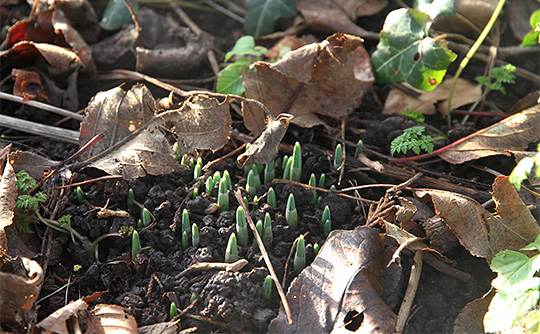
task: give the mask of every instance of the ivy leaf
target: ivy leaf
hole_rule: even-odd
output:
[[[106,30],[111,31],[120,29],[124,24],[132,22],[132,17],[130,12],[124,1],[125,0],[109,0],[105,8],[102,19],[99,24],[102,29]],[[137,12],[138,8],[138,1],[131,0],[130,3],[134,11]]]
[[[227,53],[225,57],[224,62],[228,62],[229,59],[236,55],[250,55],[254,56],[259,57],[263,55],[269,51],[265,48],[260,46],[256,46],[254,37],[247,35],[238,39],[234,46],[232,50]]]
[[[243,81],[242,74],[249,72],[249,63],[250,63],[248,58],[240,58],[234,63],[228,65],[221,71],[220,71],[217,79],[216,90],[218,93],[225,94],[231,94],[240,96],[244,94],[245,90],[243,86]]]
[[[533,13],[530,17],[530,25],[532,29],[532,30],[525,35],[523,39],[522,46],[530,46],[535,45],[540,43],[540,9],[533,12]]]
[[[428,91],[434,89],[442,80],[450,63],[458,56],[448,49],[446,41],[434,40],[427,35],[431,23],[429,15],[414,9],[399,9],[390,13],[386,19],[377,49],[372,56],[372,60],[376,73],[376,79],[378,83],[407,82],[416,88]]]
[[[417,9],[429,15],[433,19],[440,15],[450,16],[454,16],[456,11],[455,7],[454,0],[414,0],[413,8]]]
[[[275,22],[280,18],[285,18],[290,19],[295,17],[297,13],[296,3],[292,0],[247,0],[247,11],[244,25],[244,29],[247,34],[259,37],[270,33],[274,30]]]

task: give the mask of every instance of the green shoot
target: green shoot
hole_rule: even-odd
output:
[[[219,171],[216,171],[213,176],[213,184],[215,185],[219,185],[219,183],[221,180],[221,175]]]
[[[535,177],[540,177],[540,143],[537,148],[538,153],[532,157],[526,157],[521,160],[513,170],[509,176],[509,180],[519,192],[521,188],[522,182],[529,177],[532,171],[534,166],[536,165]]]
[[[294,146],[292,159],[293,161],[291,166],[290,175],[290,179],[291,181],[300,182],[301,177],[302,165],[302,159],[301,146],[299,142],[296,142]]]
[[[257,232],[259,235],[262,240],[263,234],[263,222],[262,220],[258,220],[256,224],[256,228]],[[255,245],[257,244],[256,238],[254,235],[252,244]]]
[[[246,188],[246,190],[251,197],[253,197],[256,193],[255,182],[255,178],[253,169],[250,169],[247,177]]]
[[[271,249],[273,241],[273,236],[271,220],[270,214],[266,211],[265,215],[263,227],[262,239],[266,249]]]
[[[337,144],[335,149],[334,160],[333,165],[334,171],[338,171],[340,168],[343,162],[343,149],[341,144]]]
[[[255,190],[258,192],[262,190],[262,186],[261,184],[259,168],[258,169],[259,164],[254,164],[252,169],[254,177]]]
[[[173,145],[173,156],[175,160],[179,161],[184,158],[183,157],[180,153],[179,151],[178,142],[175,142]],[[185,164],[183,163],[182,163],[180,164]]]
[[[135,201],[135,194],[133,189],[131,187],[128,191],[127,200],[127,205],[130,206],[134,205],[135,204],[134,199]]]
[[[232,190],[232,184],[229,172],[227,171],[229,170],[225,170],[223,173],[222,179],[225,179],[225,184],[227,188],[227,190]]]
[[[316,177],[314,173],[312,173],[309,180],[308,185],[315,187],[316,187]],[[312,189],[311,192],[312,190],[313,197],[311,203],[315,204],[317,200],[318,195],[316,190]]]
[[[189,213],[187,209],[183,209],[182,213],[181,224],[181,229],[182,233],[185,232],[189,232],[191,228],[190,225]]]
[[[245,213],[243,207],[239,206],[236,211],[236,230],[237,232],[238,244],[245,247],[248,245],[248,230]]]
[[[83,191],[81,187],[80,186],[76,186],[78,187],[74,190],[74,192],[78,200],[79,204],[83,204],[85,200],[85,196]]]
[[[319,188],[325,188],[326,178],[325,173],[322,173],[319,178],[318,185]]]
[[[264,184],[267,185],[271,183],[275,176],[275,161],[273,161],[265,165],[264,174]]]
[[[271,300],[272,290],[272,283],[273,285],[272,277],[269,275],[268,274],[264,280],[262,290],[262,295],[265,300],[269,301]]]
[[[282,169],[285,170],[287,166],[288,162],[290,158],[288,155],[285,155],[283,158],[282,165]]]
[[[292,179],[291,178],[291,171],[293,162],[293,158],[292,157],[288,159],[287,162],[286,166],[283,172],[283,179],[288,180]]]
[[[363,152],[364,151],[360,148],[358,146],[355,150],[354,157],[357,158],[358,158],[359,154]],[[362,140],[358,140],[357,145],[359,146],[363,146],[363,142]]]
[[[187,231],[183,231],[182,234],[182,240],[181,238],[182,247],[185,249],[189,247],[189,238],[188,233]]]
[[[199,189],[198,187],[193,189],[192,198],[193,199],[197,198],[199,195]]]
[[[294,195],[291,193],[288,198],[285,215],[287,224],[290,228],[294,230],[297,229],[298,223],[298,215],[295,203]]]
[[[195,166],[194,171],[194,179],[196,179],[202,176],[202,165],[201,165],[197,163]]]
[[[403,134],[395,138],[391,143],[391,155],[393,156],[396,152],[406,154],[408,150],[411,150],[418,155],[423,150],[430,154],[433,152],[434,148],[434,143],[433,145],[434,138],[428,135],[424,135],[425,127],[423,126],[414,126],[403,131]]]
[[[243,199],[242,197],[244,204],[247,206],[245,207],[249,207],[249,201],[246,196],[243,196]]]
[[[217,201],[219,211],[225,211],[229,210],[229,199],[227,185],[227,180],[225,176],[224,178],[222,178],[219,184],[218,194]]]
[[[331,220],[331,216],[329,207],[328,206],[324,206],[326,207],[324,208],[321,220],[321,222],[323,225],[326,220]]]
[[[144,228],[144,226],[141,219],[138,219],[136,226],[139,230],[140,229]]]
[[[198,299],[196,295],[194,294],[196,293],[192,293],[190,299],[190,304],[194,302],[194,301]]]
[[[225,262],[228,263],[232,263],[237,261],[239,257],[238,256],[238,252],[237,239],[235,233],[232,233],[228,241],[228,242],[225,254]]]
[[[315,243],[313,247],[314,256],[316,257],[320,249],[320,247],[318,243]]]
[[[305,268],[306,264],[305,250],[305,246],[304,235],[299,235],[295,255],[293,265],[293,270],[295,274],[296,275],[297,275]]]
[[[327,219],[323,224],[323,233],[325,237],[329,237],[328,236],[331,231],[331,223],[330,219]]]
[[[170,319],[172,319],[179,313],[177,308],[174,302],[172,302],[170,306],[169,315],[170,315]]]
[[[148,209],[147,208],[143,208],[141,211],[140,218],[144,227],[145,227],[149,226],[152,221],[152,218],[150,213]]]
[[[272,207],[276,207],[277,204],[276,203],[276,197],[275,192],[272,186],[268,189],[267,200],[267,204]]]
[[[141,250],[141,245],[138,232],[135,229],[132,234],[132,260],[134,261]]]
[[[192,245],[195,247],[197,247],[200,241],[200,235],[198,226],[194,223],[192,226],[191,237],[192,241]]]
[[[332,191],[336,191],[337,189],[335,185],[333,183],[330,187],[331,192]]]
[[[255,210],[259,208],[258,203],[259,199],[257,195],[253,197],[253,210]]]
[[[205,183],[205,190],[208,195],[210,195],[214,187],[214,179],[212,177],[208,177]]]

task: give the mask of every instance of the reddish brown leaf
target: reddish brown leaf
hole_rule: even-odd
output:
[[[16,44],[22,41],[31,41],[37,43],[47,43],[65,46],[65,42],[62,37],[56,34],[52,25],[51,19],[52,21],[53,10],[49,9],[38,14],[34,20],[23,20],[19,21],[10,28],[6,37],[6,43],[4,46],[5,49],[9,49]]]
[[[361,227],[351,231],[332,231],[313,263],[301,272],[291,285],[287,294],[287,299],[290,305],[294,324],[289,326],[284,310],[280,309],[280,314],[270,324],[269,333],[328,333],[334,330],[344,330],[345,322],[345,315],[349,313],[356,314],[363,319],[356,331],[370,333],[391,333],[395,328],[395,316],[381,298],[382,290],[394,284],[387,281],[392,280],[395,276],[399,277],[400,273],[396,266],[386,267],[387,259],[377,231],[367,227]]]
[[[58,165],[58,161],[53,161],[46,158],[37,154],[27,151],[19,151],[21,150],[9,154],[9,161],[12,165],[14,170],[16,173],[22,170],[24,170],[34,179],[38,180],[44,177],[46,172],[50,171]]]
[[[453,164],[460,164],[472,160],[494,155],[509,155],[514,151],[522,151],[527,148],[528,144],[540,139],[540,105],[528,109],[504,119],[497,123],[489,127],[476,132],[464,138],[448,149],[438,154],[442,159]]]
[[[529,210],[524,204],[506,176],[498,176],[493,185],[493,198],[496,204],[497,215],[491,214],[478,203],[470,198],[456,193],[438,190],[419,190],[414,193],[424,200],[431,200],[437,213],[454,233],[465,248],[474,255],[485,258],[489,261],[500,251],[508,249],[517,250],[534,241],[535,237],[540,233],[540,228]]]
[[[244,75],[244,84],[246,91],[246,96],[260,101],[266,105],[275,116],[284,111],[291,114],[295,117],[292,122],[304,127],[312,127],[316,125],[326,124],[316,115],[321,115],[339,120],[359,106],[365,93],[369,90],[374,81],[374,74],[369,56],[362,45],[362,40],[355,36],[338,33],[317,44],[310,44],[289,53],[280,61],[272,65],[264,62],[259,62],[254,65],[255,71]],[[247,128],[254,133],[261,133],[265,127],[265,113],[258,107],[243,103],[244,122]],[[290,109],[286,110],[289,105]]]
[[[13,90],[14,95],[22,97],[26,100],[33,100],[43,102],[49,102],[49,98],[42,85],[41,80],[38,72],[32,71],[13,69],[12,74],[15,79],[15,82]]]
[[[475,300],[469,303],[462,309],[460,313],[457,317],[454,323],[453,333],[484,333],[484,327],[483,320],[486,313],[488,311],[489,305],[495,293],[495,290],[491,290],[490,292],[485,295],[481,298]]]

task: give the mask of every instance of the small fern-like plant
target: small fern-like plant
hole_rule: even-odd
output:
[[[403,134],[395,138],[391,143],[391,148],[390,148],[392,157],[396,153],[400,153],[406,154],[410,150],[419,155],[422,150],[430,154],[434,151],[434,145],[433,143],[434,139],[432,136],[424,134],[425,128],[424,126],[414,126],[403,131]]]

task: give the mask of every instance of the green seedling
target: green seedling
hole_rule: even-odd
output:
[[[289,160],[291,158],[287,155],[286,154],[283,158],[282,165],[282,169],[285,171],[286,168]]]
[[[135,229],[132,234],[132,260],[134,261],[141,250],[141,245],[139,235],[137,231]]]
[[[188,164],[189,164],[186,156],[184,154],[181,158],[180,164],[183,165],[188,166]]]
[[[333,165],[334,171],[338,171],[338,170],[341,166],[343,162],[343,149],[341,144],[337,144],[335,149],[334,160]]]
[[[175,160],[179,161],[184,158],[183,157],[180,153],[179,151],[179,147],[177,142],[176,141],[173,145],[173,156]],[[183,163],[181,162],[181,164],[185,164]]]
[[[83,204],[85,200],[85,196],[83,191],[80,186],[76,186],[78,187],[74,190],[74,192],[78,200],[79,204]]]
[[[322,173],[319,178],[318,185],[319,188],[325,188],[326,178],[326,177],[325,173]]]
[[[295,255],[293,265],[293,270],[295,274],[296,275],[297,275],[305,268],[306,264],[305,250],[305,246],[304,235],[299,235]]]
[[[173,301],[170,306],[169,315],[171,320],[172,319],[179,313],[175,303]]]
[[[271,249],[273,241],[273,234],[271,220],[270,214],[266,211],[265,215],[263,227],[262,239],[266,249]]]
[[[189,234],[190,228],[191,230],[190,225],[189,213],[187,209],[183,209],[182,214],[181,225],[181,229],[182,233],[184,232],[188,232]]]
[[[291,172],[293,161],[292,157],[288,159],[287,162],[286,166],[283,172],[283,179],[288,180],[290,180],[291,176]]]
[[[316,181],[316,177],[314,173],[312,173],[309,180],[308,185],[313,186],[311,187],[315,187],[317,186]],[[313,189],[310,191],[312,191],[313,197],[311,203],[315,204],[317,200],[317,191]]]
[[[194,199],[198,197],[199,195],[199,190],[198,188],[194,188],[193,191],[192,195],[192,199]]]
[[[322,200],[322,196],[318,196],[316,204],[319,206],[320,205]]]
[[[336,191],[337,189],[335,185],[331,185],[330,188],[331,191]]]
[[[294,230],[297,229],[298,223],[298,215],[295,203],[294,195],[291,193],[288,198],[285,215],[287,224],[290,228]]]
[[[262,240],[263,234],[263,222],[262,220],[258,220],[256,224],[256,228],[257,232],[259,235]],[[256,245],[257,243],[256,238],[254,235],[253,241],[253,245]]]
[[[221,175],[219,171],[216,171],[213,176],[213,184],[215,185],[219,185],[219,183],[221,180]]]
[[[228,171],[229,170],[225,170],[223,174],[222,179],[225,179],[225,183],[227,187],[227,190],[232,190],[232,185],[230,175]]]
[[[358,146],[355,150],[354,157],[357,158],[358,158],[359,154],[363,152],[364,151],[360,148]],[[363,146],[363,142],[362,140],[358,140],[357,145],[359,146]]]
[[[250,169],[249,173],[248,173],[246,185],[246,190],[252,198],[256,193],[255,182],[255,178],[253,169]]]
[[[238,252],[237,239],[235,233],[232,233],[228,241],[228,242],[225,254],[225,262],[228,263],[232,263],[237,261],[239,257],[238,256]]]
[[[249,208],[249,201],[246,196],[243,196],[242,201],[243,199],[243,201],[247,208],[248,206]]]
[[[225,211],[229,210],[229,199],[227,185],[227,180],[224,176],[224,178],[222,178],[219,184],[218,195],[217,199],[218,209],[221,211]]]
[[[135,194],[133,189],[131,187],[128,191],[127,200],[127,205],[130,206],[134,205],[135,204],[134,199],[135,201]]]
[[[403,134],[395,138],[391,143],[390,152],[392,156],[396,153],[400,153],[406,154],[408,150],[412,150],[417,156],[423,150],[430,154],[434,151],[434,145],[433,143],[435,139],[432,136],[423,134],[425,130],[425,126],[414,126],[403,131]]]
[[[537,148],[538,153],[532,157],[526,157],[519,161],[516,167],[514,168],[509,177],[509,180],[514,186],[517,190],[520,190],[522,185],[523,181],[529,177],[533,170],[534,166],[536,166],[535,176],[538,178],[540,177],[540,143]]]
[[[330,210],[328,206],[324,206],[326,207],[324,208],[321,220],[321,222],[323,225],[326,220],[331,220],[331,215]]]
[[[138,229],[140,229],[144,228],[144,226],[141,219],[138,219],[137,223],[136,225]]]
[[[291,169],[290,174],[290,179],[291,181],[300,182],[301,177],[302,165],[302,159],[301,146],[299,142],[296,142],[294,146],[293,153]]]
[[[536,45],[540,43],[540,9],[538,9],[532,13],[529,19],[529,22],[531,29],[523,38],[523,40],[521,46],[529,46]]]
[[[323,233],[325,237],[329,237],[328,236],[331,231],[331,222],[328,218],[323,224]]]
[[[272,283],[273,285],[272,277],[269,275],[267,275],[263,282],[262,293],[263,298],[268,301],[272,300],[271,299],[272,293]]]
[[[265,185],[269,185],[271,183],[275,176],[275,162],[273,159],[273,161],[265,165],[264,174],[264,183]]]
[[[207,194],[210,195],[214,187],[214,179],[212,177],[208,177],[205,183],[205,189]]]
[[[196,164],[194,170],[194,179],[196,179],[202,176],[202,165]]]
[[[320,247],[318,243],[315,243],[313,247],[314,256],[316,257],[320,249]]]
[[[257,166],[257,171],[260,176],[263,173],[264,169],[264,165],[260,163],[256,163],[255,165]]]
[[[243,207],[239,206],[236,211],[236,230],[237,232],[238,244],[244,247],[248,246],[248,230],[245,213]]]
[[[258,167],[259,164],[255,164],[253,168],[252,169],[254,177],[255,187],[256,191],[258,192],[262,190],[262,187],[260,177],[260,173]]]
[[[189,247],[189,238],[188,233],[187,231],[183,231],[182,234],[182,240],[181,238],[182,247],[185,249]]]
[[[253,202],[253,210],[255,210],[259,208],[258,203],[259,199],[257,195],[255,197],[254,195]]]
[[[196,295],[194,294],[196,293],[192,293],[190,299],[190,304],[191,304],[198,299]]]
[[[152,218],[150,213],[148,209],[147,208],[143,208],[141,211],[141,218],[140,218],[144,227],[145,227],[149,226],[152,221]]]
[[[267,200],[267,204],[272,207],[276,207],[277,204],[275,192],[272,186],[268,189]]]
[[[194,223],[192,226],[191,233],[192,245],[195,247],[197,247],[200,241],[200,235],[198,226]]]

